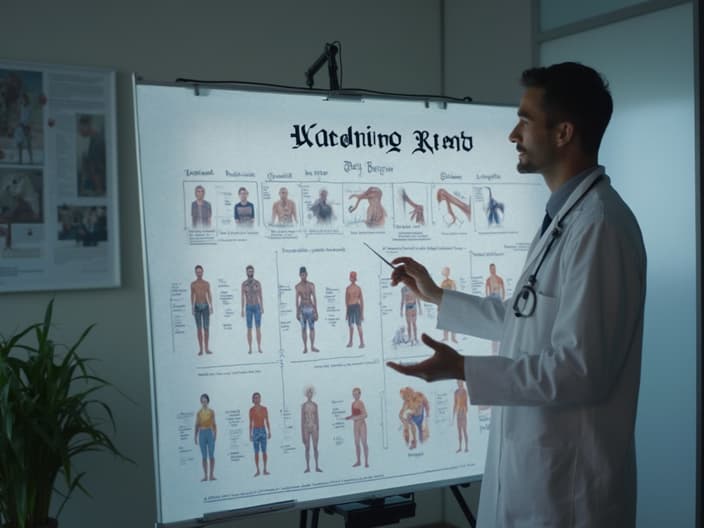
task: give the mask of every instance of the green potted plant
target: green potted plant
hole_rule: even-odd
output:
[[[7,528],[57,527],[56,519],[50,517],[50,506],[54,491],[62,495],[62,500],[55,516],[57,518],[73,490],[79,489],[88,494],[81,482],[84,473],[76,473],[73,458],[82,453],[105,450],[127,461],[103,430],[103,425],[108,424],[114,429],[113,415],[108,405],[96,398],[96,392],[108,386],[108,381],[91,373],[88,367],[89,360],[78,355],[77,349],[91,330],[92,325],[85,329],[73,345],[66,346],[55,343],[50,337],[53,305],[53,300],[48,303],[43,321],[32,325],[8,338],[0,337],[0,526]],[[56,486],[58,476],[64,482],[59,491]]]

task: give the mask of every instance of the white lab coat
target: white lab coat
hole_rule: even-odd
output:
[[[492,421],[477,524],[482,528],[555,527],[627,528],[635,526],[636,484],[634,432],[640,373],[646,274],[646,258],[640,231],[634,216],[604,176],[563,220],[564,233],[555,241],[537,277],[537,306],[533,316],[518,318],[512,313],[513,298],[506,301],[445,290],[439,309],[438,327],[502,342],[499,356],[487,357],[474,356],[465,358],[465,374],[472,405],[492,405]],[[557,221],[603,171],[600,166],[576,188],[542,237],[537,235],[530,247],[522,276],[515,285],[518,291],[537,265]]]

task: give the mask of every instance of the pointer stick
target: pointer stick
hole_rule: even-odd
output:
[[[365,242],[363,242],[364,245],[385,263],[390,267],[395,270],[395,266],[370,246]]]

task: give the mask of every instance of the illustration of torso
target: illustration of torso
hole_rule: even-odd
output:
[[[299,296],[300,300],[300,306],[302,307],[313,306],[312,297],[315,288],[313,283],[305,281],[307,282],[299,282],[296,286],[296,291]]]
[[[203,429],[212,428],[213,426],[213,418],[214,414],[211,408],[201,408],[197,414],[198,424],[199,428]]]
[[[261,285],[259,281],[255,279],[248,279],[242,283],[242,292],[244,293],[245,299],[246,304],[251,306],[260,304],[259,300],[261,296]]]
[[[276,211],[278,218],[278,222],[288,224],[293,223],[293,216],[295,208],[294,203],[290,200],[281,200],[276,203]]]

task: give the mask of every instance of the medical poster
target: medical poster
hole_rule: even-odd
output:
[[[151,339],[155,442],[160,522],[170,523],[218,512],[325,504],[479,478],[483,469],[492,408],[473,406],[463,381],[429,383],[399,375],[385,366],[385,361],[417,362],[429,356],[429,349],[419,342],[423,332],[444,341],[464,354],[496,355],[498,343],[436,329],[437,307],[420,301],[408,288],[390,286],[390,268],[375,252],[389,260],[406,254],[422,261],[441,287],[505,299],[512,295],[527,250],[540,222],[546,195],[540,176],[517,174],[515,149],[506,138],[516,119],[516,108],[376,99],[326,99],[318,94],[274,93],[137,84],[136,95],[146,279]]]
[[[120,284],[115,119],[115,74],[105,70],[6,62],[0,62],[0,292],[114,287]]]

